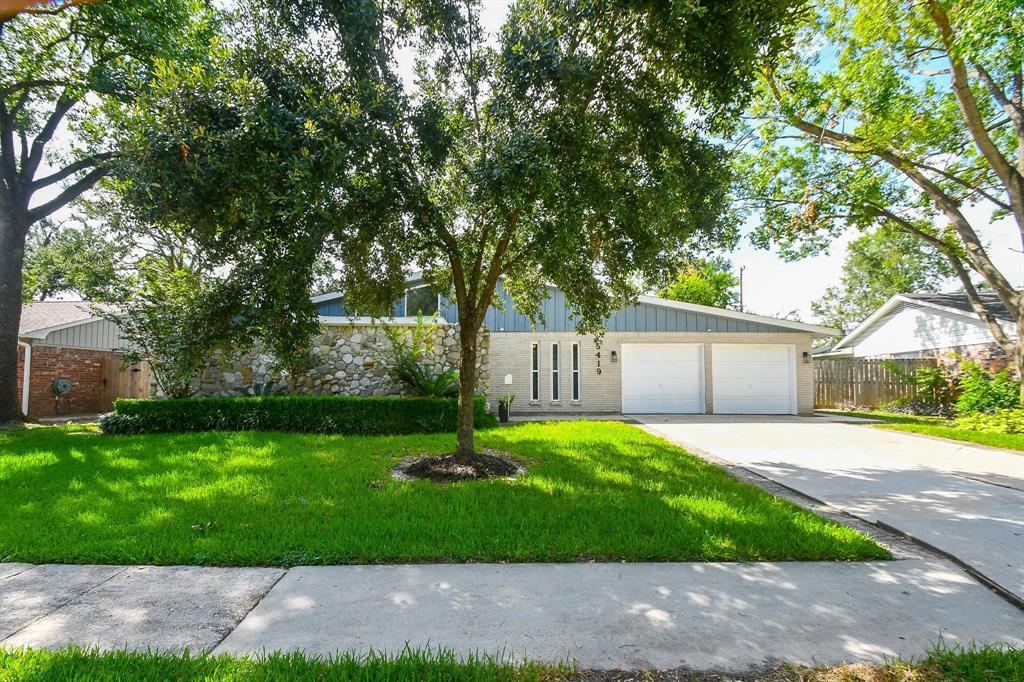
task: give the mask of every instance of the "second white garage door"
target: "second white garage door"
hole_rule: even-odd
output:
[[[712,344],[712,376],[713,410],[716,414],[796,414],[795,350],[792,345]]]
[[[646,414],[669,413],[700,413],[704,412],[703,397],[703,346],[699,344],[623,344],[621,348],[622,358],[622,412],[627,413]]]

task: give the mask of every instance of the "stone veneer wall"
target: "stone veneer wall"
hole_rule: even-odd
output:
[[[295,393],[318,395],[341,394],[357,396],[402,396],[402,387],[392,380],[382,360],[383,352],[391,344],[385,332],[377,326],[364,324],[326,326],[311,348],[314,358],[312,369],[290,390]],[[283,387],[281,375],[274,370],[274,357],[257,347],[238,357],[216,356],[211,358],[197,384],[195,395],[199,397],[253,395],[264,385],[270,384],[272,388]],[[457,325],[446,324],[435,327],[433,346],[427,350],[426,359],[433,363],[436,372],[448,367],[459,368],[460,354]],[[487,395],[489,390],[489,333],[482,329],[479,339],[479,370],[477,394]]]

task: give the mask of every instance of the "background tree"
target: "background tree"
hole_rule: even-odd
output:
[[[1024,312],[1020,288],[992,262],[984,235],[991,221],[969,217],[965,209],[972,204],[1004,221],[1024,241],[1024,109],[1022,103],[1024,48],[1024,5],[1015,0],[891,2],[833,0],[822,5],[800,32],[797,47],[776,67],[765,70],[753,114],[756,126],[743,141],[750,153],[740,171],[747,199],[763,216],[754,240],[762,245],[781,244],[786,255],[796,257],[819,251],[848,226],[864,229],[883,224],[897,228],[942,254],[996,341],[1022,366],[1024,337],[1014,340],[980,304],[974,279],[980,278],[996,293],[1020,325]]]
[[[840,284],[829,287],[823,296],[810,305],[820,324],[840,329],[844,335],[870,315],[893,295],[923,291],[939,291],[943,283],[954,275],[947,258],[918,238],[890,225],[883,226],[860,237],[849,244],[842,268]]]
[[[406,267],[421,268],[428,283],[457,302],[461,355],[457,458],[474,463],[472,398],[477,380],[477,335],[500,278],[519,308],[538,321],[548,281],[562,287],[581,331],[598,332],[608,314],[660,280],[696,238],[713,240],[735,231],[726,202],[730,173],[724,151],[704,139],[705,132],[722,132],[743,101],[754,63],[783,45],[796,2],[750,3],[742,0],[680,4],[526,0],[512,5],[499,37],[490,41],[480,23],[480,2],[354,3],[348,0],[269,1],[245,5],[233,34],[239,36],[208,73],[167,69],[163,84],[128,123],[134,162],[123,169],[122,186],[128,201],[152,220],[177,220],[225,271],[223,300],[236,303],[234,318],[252,334],[266,335],[278,354],[303,345],[316,328],[316,312],[307,297],[314,264],[324,250],[336,255],[349,310],[383,313],[403,291]],[[397,47],[415,55],[415,79],[401,78]]]
[[[714,257],[694,261],[685,265],[676,277],[665,287],[659,291],[658,296],[678,301],[723,308],[727,308],[738,302],[738,296],[736,289],[739,284],[739,280],[732,270],[732,264],[724,257]]]
[[[69,295],[91,301],[113,301],[116,297],[116,286],[129,250],[127,246],[84,222],[71,226],[44,220],[32,227],[29,232],[23,269],[23,286],[22,297],[25,302],[36,300],[42,301],[56,296]]]
[[[151,76],[152,57],[201,57],[210,16],[201,0],[113,0],[103,3],[78,5],[72,2],[34,3],[27,11],[0,15],[0,424],[21,420],[16,384],[17,333],[22,299],[22,270],[29,227],[51,216],[88,190],[110,171],[110,161],[116,150],[107,134],[109,113],[144,89]]]

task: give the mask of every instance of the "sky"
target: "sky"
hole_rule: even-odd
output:
[[[858,234],[850,231],[834,241],[827,253],[793,262],[783,261],[775,251],[755,248],[746,236],[757,223],[754,215],[744,227],[744,235],[736,251],[725,254],[732,262],[736,271],[743,267],[743,302],[745,311],[776,317],[791,317],[813,322],[811,302],[823,295],[827,287],[838,283],[846,247]],[[966,208],[965,213],[975,226],[989,225],[980,233],[988,243],[990,256],[1003,273],[1015,284],[1024,284],[1024,254],[1020,253],[1021,243],[1015,227],[1009,217],[991,224],[985,208]],[[493,35],[499,31],[507,13],[508,0],[483,0],[482,26]],[[399,55],[400,68],[409,80],[413,79],[411,55]],[[56,190],[37,194],[34,204],[42,203],[56,195]],[[959,282],[951,280],[944,289],[950,291],[959,288]]]

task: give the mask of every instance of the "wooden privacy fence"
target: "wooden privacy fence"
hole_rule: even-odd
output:
[[[850,358],[823,358],[814,360],[815,384],[815,408],[833,408],[847,405],[874,407],[901,398],[915,396],[914,371],[922,365],[935,366],[935,359],[903,359],[893,360]]]

